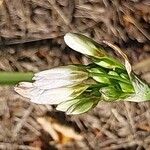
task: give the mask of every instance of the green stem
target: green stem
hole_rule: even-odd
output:
[[[8,72],[0,71],[0,85],[14,85],[20,82],[25,81],[32,81],[33,73],[31,72],[24,73],[22,72]]]

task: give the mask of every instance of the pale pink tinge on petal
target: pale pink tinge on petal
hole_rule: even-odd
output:
[[[62,102],[73,98],[72,97],[73,90],[66,88],[59,88],[59,89],[43,90],[36,89],[32,91],[31,90],[31,94],[30,92],[31,96],[30,98],[32,102],[39,104],[49,104],[53,105],[54,104],[58,104]]]
[[[35,74],[33,78],[35,80],[44,78],[49,79],[54,79],[65,78],[71,75],[72,74],[80,74],[80,72],[84,72],[82,67],[81,67],[74,65],[70,65],[66,66],[62,66],[54,68],[52,68],[48,70],[42,71],[38,73]]]
[[[88,74],[87,72],[83,70],[83,68],[73,65],[69,65],[67,66],[63,66],[44,71],[37,73],[34,75],[33,80],[35,80],[33,84],[34,86],[39,88],[40,89],[50,89],[63,87],[76,85],[87,79],[88,79]]]
[[[46,90],[40,89],[32,85],[32,83],[24,82],[22,83],[21,83],[13,89],[16,91],[16,92],[22,96],[27,98],[31,101],[38,104],[57,104],[64,101],[72,98],[71,95],[73,93],[73,89],[69,88],[62,88]]]
[[[30,92],[33,88],[33,87],[32,83],[26,82],[21,82],[20,84],[14,87],[14,90],[19,94],[24,97],[29,98],[30,98]]]
[[[59,67],[44,71],[38,73],[37,72],[33,78],[33,80],[36,80],[32,83],[26,82],[22,82],[17,86],[14,89],[16,92],[24,97],[31,99],[29,100],[31,101],[38,104],[58,104],[64,101],[69,100],[76,97],[87,88],[86,85],[82,86],[81,85],[84,80],[88,79],[88,73],[82,68],[74,65],[71,65],[67,66]]]
[[[52,89],[66,86],[73,85],[71,84],[76,83],[70,80],[46,80],[42,79],[44,80],[36,81],[33,83],[34,86],[39,88],[40,89]]]
[[[31,88],[33,87],[33,83],[27,82],[20,82],[18,86],[21,87],[25,87],[28,88],[26,87]]]
[[[72,70],[70,67],[72,65],[68,66],[63,66],[49,69],[49,70],[42,71],[38,73],[35,74],[33,78],[33,80],[37,80],[45,78],[48,79],[57,79],[67,77],[71,74]]]
[[[44,78],[40,80],[36,80],[33,84],[34,86],[39,88],[40,89],[52,89],[56,88],[65,87],[70,86],[68,87],[74,86],[81,83],[85,80],[88,79],[88,74],[84,73],[86,74],[81,74],[80,76],[78,75],[70,76],[70,78],[68,79],[65,78],[61,79],[56,79],[58,80],[54,79],[46,79]]]

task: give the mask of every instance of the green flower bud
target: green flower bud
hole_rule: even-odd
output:
[[[105,68],[114,69],[114,68],[118,68],[125,69],[123,65],[117,60],[106,54],[104,48],[102,46],[91,39],[83,35],[75,33],[67,33],[64,37],[64,39],[67,45],[74,50],[83,54],[90,56],[94,57],[93,58],[94,63]]]
[[[89,71],[87,72],[94,73],[105,73],[107,72],[103,69],[97,66],[95,67],[91,67],[87,69]]]
[[[93,75],[92,77],[95,81],[105,84],[110,84],[110,80],[106,77],[104,77],[100,75],[99,76]]]
[[[102,98],[107,101],[110,101],[119,99],[120,95],[121,97],[122,92],[118,87],[112,86],[106,86],[108,87],[104,87],[99,90],[102,95]]]
[[[95,106],[98,102],[97,100],[94,100],[90,98],[77,98],[79,99],[75,99],[64,102],[59,104],[56,109],[62,111],[66,112],[68,114],[79,114],[84,113],[88,111]]]
[[[110,84],[110,83],[109,79],[105,76],[107,72],[103,69],[97,66],[98,67],[90,68],[86,69],[89,71],[89,76],[93,78],[95,81],[106,84]]]
[[[115,76],[119,76],[117,72],[113,71],[109,71],[108,74],[111,75]]]
[[[118,60],[111,57],[102,57],[99,59],[93,59],[94,63],[100,66],[105,68],[112,69],[118,68],[122,69],[126,70],[125,69],[124,65],[119,62]]]
[[[76,99],[69,100],[61,103],[58,105],[57,105],[56,109],[60,111],[67,112],[68,109],[73,105],[80,101],[81,99],[76,98]]]
[[[123,92],[132,93],[134,93],[135,92],[133,87],[132,84],[128,84],[121,82],[119,82],[119,84]]]
[[[129,80],[129,78],[128,74],[122,73],[120,75],[121,78]]]

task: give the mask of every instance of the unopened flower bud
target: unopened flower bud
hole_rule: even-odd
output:
[[[35,74],[33,78],[35,81],[33,84],[35,86],[44,89],[51,89],[61,87],[67,86],[76,85],[82,82],[87,79],[88,79],[88,73],[85,69],[84,66],[70,65],[66,66],[64,66],[58,67],[43,71],[40,72]]]
[[[109,78],[108,78],[105,76],[107,72],[103,69],[98,66],[96,67],[92,67],[87,69],[89,72],[89,76],[93,78],[95,81],[106,84],[109,84],[110,82]]]
[[[122,92],[119,88],[112,86],[106,86],[108,87],[104,87],[100,89],[100,93],[102,94],[102,98],[107,101],[108,100],[109,101],[119,99],[119,98],[122,93]]]
[[[79,114],[87,112],[89,110],[95,106],[98,102],[98,100],[95,100],[90,97],[91,98],[81,97],[83,98],[79,98],[67,101],[64,102],[59,104],[56,109],[62,111],[66,112],[68,114]]]
[[[84,69],[84,68],[80,66],[70,65],[69,66],[59,67],[37,73],[35,75],[32,80],[36,80],[32,83],[26,82],[21,82],[17,87],[16,85],[15,90],[16,92],[24,97],[29,98],[32,102],[40,104],[58,104],[64,101],[69,100],[70,100],[77,97],[78,96],[90,86],[82,83],[84,81],[87,79],[88,79],[88,74]]]
[[[76,51],[81,53],[85,55],[91,56],[97,58],[105,56],[105,53],[102,47],[97,43],[91,39],[83,35],[75,33],[67,33],[64,37],[65,43],[71,48]]]
[[[118,60],[111,57],[104,57],[100,59],[94,59],[94,63],[95,63],[100,66],[105,68],[112,69],[118,68],[123,69],[125,69],[124,65],[119,62]]]

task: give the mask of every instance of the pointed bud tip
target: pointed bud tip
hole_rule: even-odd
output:
[[[19,89],[16,85],[14,88],[14,91],[19,94],[20,88]]]
[[[92,40],[85,36],[80,34],[74,33],[68,33],[64,36],[64,40],[67,45],[74,50],[78,52],[86,55],[93,56],[94,54],[94,52],[96,48],[92,41]]]
[[[66,33],[64,37],[64,39],[65,41],[69,39],[70,38],[76,37],[78,35],[75,33]]]
[[[105,56],[105,54],[103,50],[103,47],[101,46],[97,43],[88,37],[84,35],[76,33],[68,33],[64,36],[64,40],[67,45],[74,50],[85,55],[91,56],[97,58],[101,58],[99,57]]]
[[[64,36],[64,40],[67,45],[74,50],[78,50],[76,49],[80,48],[80,43],[77,43],[79,42],[75,40],[80,40],[80,38],[78,37],[79,36],[74,33],[68,33]]]

